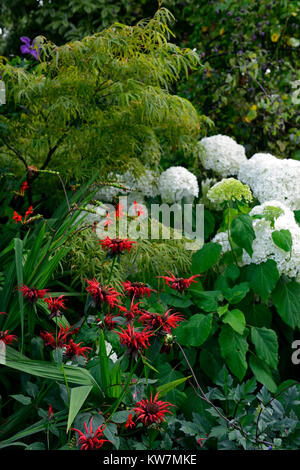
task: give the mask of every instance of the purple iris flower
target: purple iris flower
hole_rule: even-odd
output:
[[[35,40],[32,41],[32,45],[30,38],[26,37],[27,36],[23,36],[19,39],[25,44],[20,47],[20,49],[22,54],[29,54],[33,56],[36,60],[39,60],[41,48],[39,44],[36,50],[35,47]]]

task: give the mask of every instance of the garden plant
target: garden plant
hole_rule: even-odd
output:
[[[168,1],[161,3],[116,1],[34,2],[26,9],[16,0],[2,5],[0,76],[5,91],[0,96],[0,370],[0,449],[121,451],[294,450],[300,447],[300,340],[300,206],[299,115],[298,26],[299,9],[296,1],[248,1]],[[189,222],[190,230],[185,232],[178,218]],[[201,238],[190,239],[201,224]]]

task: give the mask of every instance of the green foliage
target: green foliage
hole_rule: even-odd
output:
[[[171,86],[179,79],[180,75],[199,65],[198,55],[190,49],[183,49],[168,41],[171,35],[168,25],[173,16],[163,7],[149,21],[143,21],[132,27],[117,23],[101,32],[58,47],[40,37],[41,59],[38,64],[28,68],[24,64],[12,65],[2,57],[1,64],[1,74],[7,88],[7,104],[1,107],[1,142],[0,155],[3,162],[8,163],[13,158],[13,169],[34,165],[41,169],[50,168],[60,171],[69,180],[85,181],[98,170],[102,176],[107,176],[108,172],[133,168],[140,173],[146,165],[152,167],[158,166],[161,156],[172,149],[179,149],[187,156],[193,152],[200,133],[202,119],[187,99],[171,94]]]

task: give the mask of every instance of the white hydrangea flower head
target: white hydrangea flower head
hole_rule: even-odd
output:
[[[245,149],[242,145],[238,144],[229,136],[219,134],[201,139],[199,143],[199,158],[204,168],[208,170],[212,170],[217,174],[224,177],[229,176],[237,175],[241,165],[247,161],[247,158],[245,153]]]
[[[193,198],[198,196],[199,192],[199,188],[198,183],[196,176],[185,168],[180,166],[175,166],[169,168],[160,175],[159,184],[159,192],[163,201],[167,203],[173,203],[180,202],[183,198],[188,202],[192,202]]]
[[[256,237],[252,243],[253,253],[252,258],[244,249],[242,257],[242,265],[247,265],[251,263],[259,264],[265,262],[269,259],[273,259],[276,263],[280,274],[284,274],[292,278],[300,276],[300,228],[295,219],[293,211],[279,201],[271,200],[253,208],[250,213],[251,216],[259,215],[264,217],[257,219],[253,219],[253,226]],[[292,238],[292,248],[291,252],[287,252],[278,247],[273,241],[272,236],[274,230],[290,230]],[[213,241],[221,245],[223,253],[231,249],[229,244],[227,232],[221,232],[214,237]]]
[[[147,197],[154,197],[159,194],[158,187],[158,180],[159,176],[157,172],[147,169],[144,174],[139,177],[135,177],[132,172],[128,170],[123,174],[117,174],[115,175],[112,173],[108,175],[108,180],[114,181],[119,184],[121,184]],[[132,193],[132,191],[122,189],[111,186],[104,186],[98,190],[94,198],[101,200],[108,201],[106,202],[112,201],[113,198],[119,195],[123,196]]]
[[[300,210],[300,161],[289,159],[279,159],[270,154],[264,153],[255,154],[241,166],[238,175],[238,179],[250,186],[254,196],[258,199],[260,203],[273,199],[283,202],[287,206],[294,210]]]

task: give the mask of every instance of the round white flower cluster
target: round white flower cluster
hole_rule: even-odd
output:
[[[159,192],[164,203],[175,203],[180,202],[183,198],[188,203],[192,202],[193,198],[198,196],[199,192],[199,188],[198,183],[196,176],[185,168],[180,166],[175,167],[170,167],[160,175],[159,184]]]
[[[147,197],[154,197],[159,194],[158,189],[158,174],[151,170],[146,170],[144,175],[143,173],[139,178],[135,177],[132,172],[128,171],[121,175],[119,174],[114,175],[110,174],[108,178],[110,180],[115,180],[116,183],[121,184],[129,188],[135,192],[138,192]],[[111,186],[104,186],[98,190],[94,198],[101,200],[109,202],[116,196],[121,195],[125,195],[133,191],[124,190]]]
[[[233,139],[228,136],[222,135],[214,135],[216,136],[206,137],[199,141],[199,147],[200,151],[199,156],[200,160],[204,168],[212,170],[217,174],[224,177],[233,175],[237,175],[241,165],[247,161],[244,147],[241,145],[236,143]]]
[[[253,226],[256,237],[252,243],[253,253],[252,257],[243,249],[242,264],[247,265],[251,263],[259,264],[268,260],[272,259],[276,261],[279,272],[292,278],[300,275],[300,227],[295,220],[294,213],[286,206],[282,202],[271,200],[253,208],[250,213],[251,216],[260,216],[263,218],[253,219]],[[276,230],[289,230],[292,237],[292,248],[291,252],[287,252],[277,246],[272,239],[272,233]],[[223,253],[231,249],[229,244],[227,232],[221,232],[214,237],[213,241],[221,245]]]
[[[248,160],[242,164],[238,173],[238,179],[250,187],[255,197],[262,203],[271,199],[275,199],[285,204],[293,210],[300,210],[300,162],[292,159],[279,159],[270,154],[262,153],[256,153]]]

